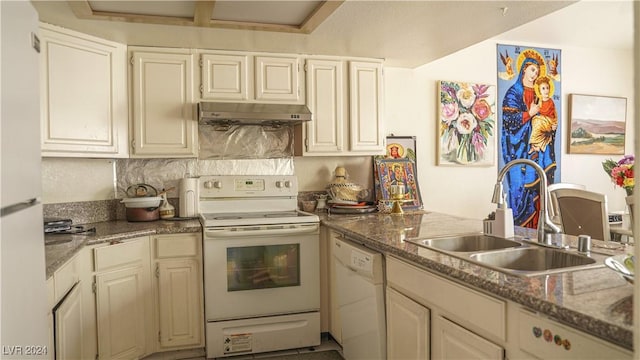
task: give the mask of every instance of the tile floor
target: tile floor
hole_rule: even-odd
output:
[[[232,360],[249,360],[253,359],[274,360],[343,360],[341,347],[332,339],[327,337],[323,334],[321,345],[315,347],[286,350],[273,352],[248,355],[242,355],[219,359]],[[144,358],[144,360],[206,360],[205,349],[193,349],[191,350],[177,351],[161,353],[157,353]]]

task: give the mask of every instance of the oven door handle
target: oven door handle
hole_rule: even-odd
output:
[[[300,234],[313,233],[318,231],[319,227],[316,223],[311,225],[297,225],[289,228],[261,226],[236,229],[225,229],[205,230],[205,237],[209,238],[224,237],[237,237],[250,236],[273,235],[287,235]]]

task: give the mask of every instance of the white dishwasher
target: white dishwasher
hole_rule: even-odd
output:
[[[343,354],[346,360],[353,360],[364,359],[369,360],[386,358],[386,335],[383,266],[383,258],[381,254],[351,242],[335,239],[333,246],[333,255],[335,259],[335,268],[337,299],[341,321]]]

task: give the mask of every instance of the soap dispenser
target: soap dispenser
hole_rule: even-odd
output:
[[[169,219],[174,217],[175,215],[175,207],[169,203],[166,196],[166,192],[165,192],[161,195],[162,199],[162,203],[159,209],[159,214],[161,219]]]
[[[483,220],[484,233],[486,234],[504,238],[509,238],[514,236],[514,226],[512,209],[508,207],[505,194],[502,191],[496,210],[490,214],[490,215],[487,219]]]
[[[509,238],[514,236],[514,225],[512,209],[508,206],[504,192],[503,194],[502,201],[498,205],[495,212],[495,220],[493,226],[493,234],[497,236],[505,238]]]

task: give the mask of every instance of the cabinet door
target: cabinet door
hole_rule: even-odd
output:
[[[305,99],[300,95],[299,74],[299,59],[296,57],[279,57],[255,56],[255,100],[260,101],[294,103],[301,103]]]
[[[373,62],[363,62],[351,61],[349,64],[350,80],[349,84],[350,90],[350,150],[354,152],[384,152],[384,146],[382,116],[382,64]]]
[[[456,324],[441,316],[436,316],[433,321],[432,341],[433,359],[455,359],[500,360],[504,359],[504,349],[492,343],[470,331]]]
[[[97,315],[99,346],[99,358],[104,359],[132,359],[143,355],[145,351],[145,293],[146,288],[144,272],[142,264],[118,270],[97,274],[96,279]]]
[[[98,353],[97,344],[96,303],[92,285],[93,281],[93,266],[92,249],[86,247],[81,250],[76,259],[80,282],[79,284],[81,295],[83,302],[82,306],[83,310],[83,326],[82,330],[83,338],[83,359],[95,359]]]
[[[387,290],[387,359],[409,359],[413,360],[422,359],[429,359],[430,352],[429,348],[430,326],[430,310],[388,287]]]
[[[246,55],[203,54],[201,56],[201,96],[203,99],[216,100],[233,100],[244,101],[248,100],[248,60]]]
[[[42,156],[105,157],[114,158],[127,156],[128,120],[126,81],[126,46],[42,23],[40,31],[42,55],[41,90]]]
[[[309,59],[306,64],[307,90],[307,105],[313,115],[313,120],[305,124],[306,129],[305,140],[305,152],[309,154],[320,153],[324,154],[339,153],[347,149],[343,149],[346,117],[345,110],[345,93],[344,62],[340,61]]]
[[[193,82],[193,55],[189,53],[159,52],[150,52],[134,51],[132,59],[133,64],[132,75],[133,91],[133,132],[132,157],[197,157],[197,121],[194,117]]]
[[[157,268],[159,301],[160,347],[172,347],[201,344],[202,339],[203,317],[201,310],[201,301],[202,295],[199,284],[199,262],[195,259],[184,259],[180,260],[163,260],[158,262]]]
[[[77,284],[69,293],[65,299],[60,305],[55,312],[55,338],[56,350],[55,359],[83,359],[83,347],[84,343],[83,336],[83,314],[82,293],[79,284]]]
[[[334,339],[340,344],[342,344],[342,332],[340,312],[337,291],[336,264],[336,260],[333,254],[333,250],[335,247],[335,238],[338,234],[332,231],[331,230],[330,242],[327,256],[329,260],[329,309],[330,313],[329,324],[329,331]]]

